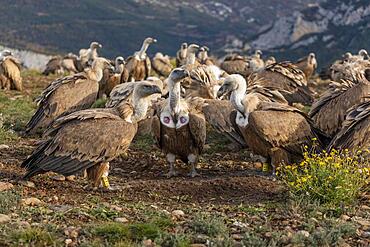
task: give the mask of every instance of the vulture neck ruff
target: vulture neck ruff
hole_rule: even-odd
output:
[[[133,98],[132,102],[134,110],[134,114],[131,117],[131,123],[136,123],[144,119],[146,116],[149,105],[149,102],[151,98],[150,96],[146,97],[140,97],[137,92],[136,88],[135,87],[133,94]]]
[[[97,81],[99,82],[103,77],[103,73],[104,65],[102,65],[95,60],[95,62],[93,64],[91,69],[87,69],[86,73],[89,79],[92,80]]]
[[[186,61],[186,65],[191,65],[195,64],[196,58],[195,53],[193,52],[187,52]]]

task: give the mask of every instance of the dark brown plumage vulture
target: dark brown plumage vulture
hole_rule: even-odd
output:
[[[356,105],[365,101],[365,97],[368,97],[370,94],[370,83],[364,76],[360,76],[352,81],[343,81],[340,83],[333,82],[330,87],[313,105],[308,115],[313,119],[317,126],[329,135],[333,136],[340,130],[348,109]]]
[[[366,101],[351,108],[348,112],[340,130],[333,139],[328,148],[329,152],[331,149],[342,150],[347,149],[352,152],[360,150],[364,151],[366,150],[370,150],[370,98],[366,98]],[[369,154],[366,155],[369,156]]]
[[[245,78],[249,76],[251,72],[249,66],[249,64],[246,58],[242,56],[234,54],[234,55],[227,56],[221,64],[221,69],[225,71],[229,74],[239,74],[245,77]]]
[[[113,71],[109,69],[108,68],[103,71],[103,78],[100,80],[99,85],[99,89],[98,98],[102,98],[104,96],[102,95],[108,96],[110,96],[109,95],[113,89],[115,87],[120,84],[121,80],[121,75],[123,71],[125,62],[123,57],[120,56],[115,59],[113,66],[114,64],[114,69]]]
[[[231,95],[230,99],[232,104],[237,111],[236,118],[236,123],[243,136],[246,143],[253,152],[266,158],[270,162],[273,167],[280,164],[287,164],[296,162],[302,159],[302,154],[303,146],[312,146],[313,142],[313,138],[317,138],[320,145],[324,147],[329,141],[326,135],[317,128],[315,126],[311,119],[302,112],[295,108],[288,105],[274,102],[265,102],[260,98],[258,94],[246,94],[246,81],[241,75],[230,75],[225,81],[219,92],[219,96],[231,91]]]
[[[47,127],[54,119],[63,114],[71,113],[71,112],[88,108],[96,101],[99,87],[99,82],[103,75],[103,70],[110,65],[109,61],[103,58],[96,58],[91,69],[88,69],[84,72],[61,78],[54,81],[45,89],[37,100],[38,104],[38,108],[26,126],[26,133],[30,134],[35,132],[39,128]]]
[[[53,56],[47,63],[45,68],[42,74],[47,76],[50,74],[63,74],[64,71],[62,67],[62,62],[63,58],[60,56]]]
[[[313,99],[314,93],[307,87],[307,80],[305,74],[293,64],[289,62],[282,62],[280,63],[276,63],[265,67],[265,69],[259,72],[251,74],[248,79],[248,82],[251,86],[256,84],[260,85],[264,87],[274,88],[280,92],[286,99],[290,105],[294,103],[300,103],[306,105],[310,105],[313,103],[314,97]]]
[[[1,53],[0,60],[0,88],[6,89],[9,90],[14,90],[23,91],[23,86],[21,74],[21,65],[19,61],[14,57],[13,57],[11,52],[7,50],[6,50]]]
[[[297,61],[295,62],[295,66],[296,66],[301,70],[302,70],[308,80],[313,74],[314,76],[315,71],[317,68],[317,61],[314,53],[309,53],[309,55],[305,57],[301,58]]]
[[[101,177],[107,181],[109,166],[109,162],[122,153],[126,151],[135,135],[137,128],[137,122],[143,118],[150,104],[150,95],[161,92],[157,86],[153,85],[142,84],[135,87],[132,103],[122,102],[114,108],[104,109],[90,109],[75,112],[57,119],[53,123],[45,133],[46,139],[39,145],[29,158],[22,163],[22,167],[26,168],[27,172],[24,178],[28,179],[38,174],[50,171],[56,172],[66,176],[72,175],[87,169],[88,178],[93,181],[95,187],[99,185]],[[110,188],[109,183],[103,183],[104,186]]]
[[[165,56],[161,53],[156,53],[156,54],[152,60],[152,65],[153,69],[159,76],[167,78],[171,72],[173,68],[172,63],[171,65],[170,59],[167,55]]]
[[[145,79],[150,76],[151,70],[151,63],[150,59],[146,53],[147,49],[148,49],[150,44],[158,42],[157,41],[157,40],[149,37],[145,39],[142,46],[140,51],[136,52],[135,53],[134,55],[127,58],[122,75],[121,76],[121,83],[133,81],[141,81]]]
[[[188,72],[183,69],[177,68],[172,71],[168,79],[169,93],[169,98],[157,104],[156,111],[157,115],[153,118],[152,131],[158,146],[166,156],[168,162],[170,166],[170,170],[167,176],[170,177],[176,175],[174,168],[174,165],[177,158],[181,159],[184,163],[188,163],[193,167],[189,175],[193,177],[197,175],[195,168],[200,154],[202,153],[206,138],[206,122],[203,116],[188,104],[188,102],[181,98],[180,85],[181,80],[188,76]]]

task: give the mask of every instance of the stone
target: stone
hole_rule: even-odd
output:
[[[10,220],[11,222],[11,219],[8,215],[2,214],[0,214],[0,224],[4,224],[9,222]]]
[[[232,234],[232,238],[237,241],[241,241],[243,238],[243,236],[239,234]]]
[[[13,184],[12,184],[8,182],[0,182],[0,192],[12,189],[14,187]]]
[[[73,240],[71,239],[67,239],[66,238],[65,243],[67,246],[73,243]]]
[[[66,179],[66,177],[62,175],[58,174],[51,177],[54,181],[65,181]]]
[[[296,233],[302,235],[307,238],[308,236],[309,238],[310,234],[309,232],[304,230],[301,230]]]
[[[19,227],[22,228],[30,228],[31,226],[29,222],[25,221],[20,221],[18,224]]]
[[[113,220],[118,223],[123,223],[124,224],[129,222],[129,220],[127,218],[123,217],[118,217]]]
[[[10,146],[3,144],[0,145],[0,150],[9,149],[10,147]]]
[[[350,220],[352,218],[347,215],[341,215],[340,218],[341,220],[346,221]]]
[[[146,240],[142,240],[144,241],[142,242],[144,247],[154,247],[154,244],[152,240],[150,239]]]
[[[38,206],[43,204],[43,202],[39,199],[34,197],[30,197],[30,198],[23,199],[21,200],[23,205],[30,206]]]
[[[29,181],[22,180],[24,181],[20,181],[19,184],[29,188],[36,188],[35,184],[33,182]]]
[[[76,177],[75,175],[71,175],[64,178],[68,181],[73,181],[77,178]]]
[[[185,213],[181,210],[176,210],[172,211],[171,215],[176,218],[181,218],[185,216]]]

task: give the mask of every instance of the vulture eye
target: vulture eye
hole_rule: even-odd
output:
[[[170,118],[168,117],[164,117],[164,123],[168,124],[169,122],[170,124]]]
[[[183,124],[187,122],[185,121],[187,121],[185,117],[180,117],[180,122]]]

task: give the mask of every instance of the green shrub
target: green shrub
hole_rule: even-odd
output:
[[[300,164],[283,166],[279,167],[277,174],[288,187],[294,196],[303,196],[319,203],[328,205],[337,206],[344,204],[350,204],[356,199],[369,182],[369,177],[370,167],[368,161],[364,161],[362,152],[357,152],[354,156],[347,151],[339,152],[334,150],[329,153],[325,152],[318,154],[306,151],[304,154],[304,159]]]

